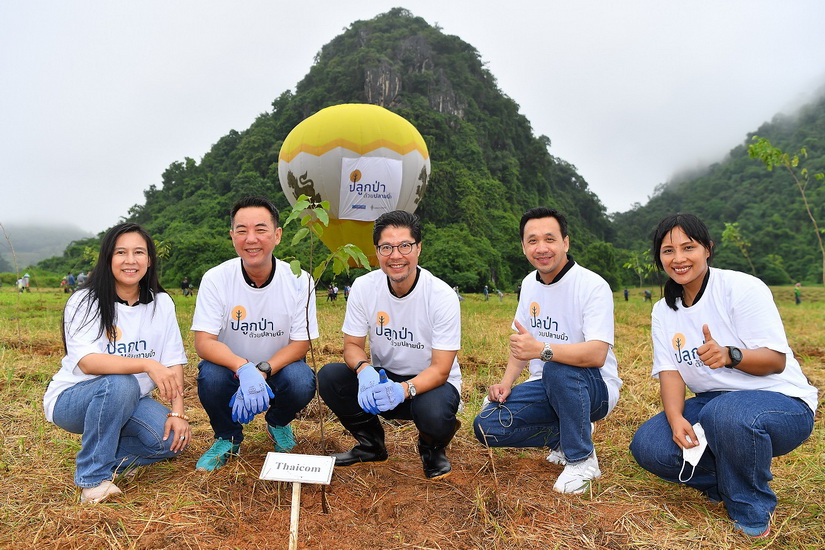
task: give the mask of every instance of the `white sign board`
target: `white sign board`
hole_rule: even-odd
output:
[[[335,457],[312,455],[279,453],[269,452],[266,458],[259,477],[260,479],[277,481],[307,483],[326,484],[330,483],[335,461]]]
[[[403,164],[401,160],[377,157],[342,158],[342,168],[338,219],[345,220],[375,221],[382,214],[395,210],[398,204],[402,181],[402,170]]]

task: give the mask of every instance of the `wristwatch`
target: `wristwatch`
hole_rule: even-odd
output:
[[[733,368],[738,366],[741,362],[743,358],[743,355],[740,349],[732,346],[727,346],[731,360],[731,364],[725,365],[726,368]]]
[[[262,361],[257,364],[256,367],[258,370],[265,374],[267,379],[271,374],[271,365],[266,361]]]
[[[545,362],[552,361],[554,354],[552,349],[549,343],[544,343],[544,347],[540,355],[540,359]]]
[[[407,381],[408,386],[409,398],[412,399],[417,396],[417,391],[415,386],[414,385],[411,381]]]

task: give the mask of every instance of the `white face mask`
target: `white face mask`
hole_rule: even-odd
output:
[[[695,473],[695,469],[704,453],[707,446],[707,442],[704,431],[701,425],[697,422],[693,427],[694,432],[698,439],[698,445],[690,448],[683,448],[683,464],[679,474],[679,481],[685,483],[691,479]],[[690,475],[687,479],[682,480],[682,474],[685,468],[686,463],[691,464],[693,468]]]

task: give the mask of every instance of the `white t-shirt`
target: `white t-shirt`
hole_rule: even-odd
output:
[[[802,399],[815,412],[817,404],[817,389],[808,383],[788,344],[782,321],[769,288],[759,279],[741,272],[710,268],[710,276],[704,292],[697,303],[688,308],[683,307],[681,300],[676,299],[677,311],[668,307],[664,299],[657,302],[652,311],[652,331],[654,350],[653,377],[662,371],[678,371],[689,389],[695,393],[716,391],[755,390],[773,391]],[[782,373],[760,376],[748,374],[735,368],[710,369],[699,359],[697,350],[704,342],[702,327],[708,325],[712,337],[721,345],[729,345],[743,349],[768,348],[786,355],[785,369]]]
[[[95,378],[100,375],[84,374],[77,363],[88,354],[100,353],[132,358],[152,358],[165,366],[185,365],[187,361],[172,299],[165,293],[154,295],[152,302],[131,307],[121,303],[115,303],[116,342],[110,342],[104,334],[97,336],[100,329],[99,317],[94,303],[94,317],[91,322],[84,324],[86,315],[86,303],[81,304],[81,300],[89,292],[84,289],[73,294],[67,302],[64,314],[67,354],[61,361],[61,368],[53,377],[44,396],[44,408],[47,420],[52,423],[54,406],[59,395],[65,390],[78,383]],[[141,395],[146,397],[156,386],[147,373],[134,374],[140,385]]]
[[[291,341],[303,341],[318,338],[315,293],[312,289],[307,308],[307,297],[310,290],[311,281],[307,273],[302,270],[299,278],[295,276],[286,262],[275,259],[276,267],[271,283],[261,288],[252,287],[245,281],[242,271],[240,258],[234,258],[208,270],[202,279],[197,297],[191,330],[204,332],[215,335],[237,355],[255,363],[267,360]],[[309,319],[309,337],[307,333],[307,315]]]
[[[608,391],[609,413],[617,403],[622,382],[618,375],[616,358],[613,352],[614,335],[613,298],[609,285],[601,276],[575,263],[558,281],[548,285],[538,282],[535,270],[524,278],[518,306],[515,318],[539,341],[554,344],[570,344],[597,340],[609,344],[606,360],[600,371]],[[541,379],[545,362],[538,358],[529,361],[530,380]]]
[[[410,293],[399,299],[389,291],[387,276],[379,269],[357,278],[353,283],[347,305],[342,331],[349,336],[368,337],[372,364],[376,369],[383,368],[398,375],[415,376],[430,366],[432,361],[432,350],[455,351],[460,350],[461,322],[459,301],[456,295],[448,285],[423,268],[419,268],[420,274],[416,285]],[[456,357],[453,362],[448,381],[461,393],[461,371]]]

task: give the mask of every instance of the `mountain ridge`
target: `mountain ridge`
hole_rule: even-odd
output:
[[[417,212],[426,227],[422,263],[438,276],[465,290],[479,289],[486,284],[512,289],[529,267],[518,244],[518,218],[525,209],[541,204],[557,207],[570,217],[571,252],[579,262],[602,274],[614,288],[639,280],[622,265],[649,246],[647,236],[657,220],[676,209],[691,211],[707,220],[717,240],[717,266],[742,269],[748,266],[736,247],[720,240],[725,221],[741,223],[743,234],[750,239],[758,276],[774,283],[817,279],[816,269],[810,270],[813,251],[801,211],[793,207],[798,198],[777,172],[769,173],[758,162],[746,157],[747,140],[727,153],[735,168],[726,159],[690,174],[683,172],[655,189],[646,204],[608,216],[605,207],[573,165],[549,153],[550,137],[537,136],[516,102],[503,93],[473,46],[399,7],[368,20],[356,21],[322,47],[308,71],[292,90],[285,91],[244,131],[229,130],[197,161],[188,157],[172,163],[162,174],[161,183],[144,191],[145,201],[129,209],[129,219],[144,225],[156,238],[171,244],[171,254],[163,261],[166,276],[174,280],[187,276],[196,282],[206,269],[235,254],[227,237],[229,206],[245,194],[266,194],[282,209],[289,208],[277,177],[278,153],[285,137],[301,120],[327,106],[350,102],[379,104],[408,119],[423,135],[432,156],[432,173],[427,191]],[[779,115],[753,133],[776,136],[778,145],[791,149],[805,145],[818,156],[812,167],[822,166],[817,152],[824,150],[822,131],[806,130],[803,136],[784,135],[779,127],[791,127],[791,117]],[[275,253],[307,260],[307,250],[292,248],[288,233]],[[807,106],[795,120],[809,120],[806,127],[819,124],[817,109]],[[81,263],[80,245],[65,251],[62,263]],[[781,239],[787,238],[794,252],[782,251]],[[770,220],[765,229],[753,220],[761,217]],[[773,221],[771,208],[783,213]],[[763,202],[773,206],[755,207]]]

